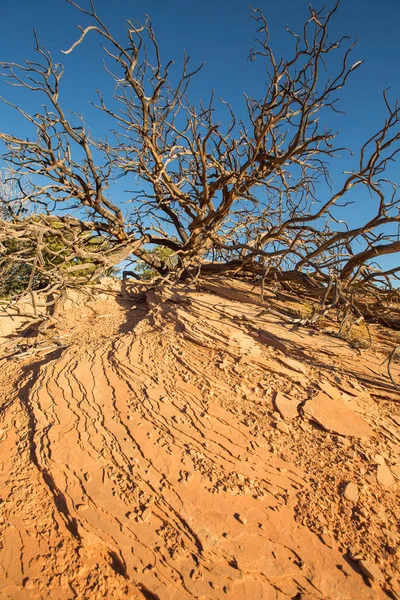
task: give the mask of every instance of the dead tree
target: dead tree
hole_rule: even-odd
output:
[[[351,61],[354,44],[347,36],[331,41],[327,33],[340,2],[326,13],[311,8],[301,34],[286,30],[293,40],[292,58],[277,58],[270,45],[267,22],[260,10],[251,11],[258,33],[258,43],[248,56],[265,70],[266,87],[261,99],[245,95],[246,109],[239,119],[227,102],[214,99],[213,93],[206,104],[190,98],[190,83],[201,67],[191,69],[189,58],[185,57],[180,75],[171,77],[172,61],[163,65],[150,18],[142,26],[129,19],[126,23],[127,40],[117,40],[97,13],[92,0],[88,9],[66,0],[93,21],[64,54],[81,51],[87,35],[98,35],[115,92],[110,99],[100,92],[97,107],[114,121],[113,133],[103,140],[91,137],[81,116],[68,114],[58,99],[64,70],[36,40],[37,60],[20,65],[2,62],[2,68],[10,83],[45,96],[48,107],[33,116],[15,107],[37,132],[35,139],[24,139],[2,132],[0,137],[7,149],[4,157],[16,177],[29,176],[34,184],[28,201],[35,206],[35,214],[1,221],[0,236],[29,238],[41,253],[47,239],[59,236],[63,247],[62,270],[58,261],[54,276],[88,268],[90,278],[129,257],[139,258],[164,275],[183,277],[195,270],[204,273],[247,272],[297,285],[326,303],[350,297],[358,290],[376,290],[377,280],[390,287],[400,267],[383,271],[375,261],[381,256],[399,252],[399,201],[396,184],[385,177],[386,167],[394,160],[399,149],[399,106],[383,95],[387,116],[381,129],[369,138],[362,148],[358,168],[346,174],[344,183],[326,197],[330,163],[341,150],[335,143],[336,133],[323,125],[331,111],[337,111],[338,94],[362,61]],[[376,204],[375,216],[354,229],[345,224],[348,196],[355,187],[362,188]],[[131,178],[143,182],[124,211],[106,195],[111,177]],[[150,243],[171,249],[177,259],[168,266],[147,250]],[[341,58],[336,73],[325,70],[327,57],[334,54]],[[101,243],[94,253],[90,245],[99,237]],[[338,219],[338,207],[343,206],[344,219]],[[325,186],[325,200],[320,199],[321,183]],[[219,119],[223,110],[230,119]],[[41,260],[34,260],[35,269]]]

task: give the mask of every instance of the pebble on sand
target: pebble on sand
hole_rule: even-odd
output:
[[[395,480],[389,468],[386,464],[379,464],[377,470],[377,480],[380,485],[390,488],[394,486],[395,482]]]
[[[238,512],[235,516],[237,521],[242,524],[245,525],[247,523],[247,519],[246,516],[239,514]]]
[[[290,431],[286,423],[282,422],[278,422],[276,425],[276,429],[277,429],[281,432],[287,434],[289,434]]]
[[[346,485],[346,486],[344,490],[344,497],[349,501],[354,502],[352,503],[357,503],[359,495],[358,488],[357,484],[351,482]]]
[[[386,464],[383,456],[379,454],[376,454],[374,457],[375,464],[382,465]]]

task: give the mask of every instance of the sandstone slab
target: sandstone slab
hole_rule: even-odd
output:
[[[299,416],[298,409],[299,402],[280,392],[277,392],[275,396],[274,402],[277,409],[281,416],[285,420],[290,420]]]
[[[348,407],[344,401],[340,398],[332,399],[326,394],[321,392],[305,403],[304,410],[304,414],[309,418],[317,423],[326,430],[344,436],[351,436],[359,438],[369,437],[373,436],[374,431],[365,419]]]
[[[279,362],[290,369],[298,373],[305,374],[306,374],[306,370],[303,364],[296,360],[290,358],[286,356],[278,356],[278,358]]]

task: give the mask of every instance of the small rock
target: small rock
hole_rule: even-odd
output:
[[[237,514],[235,515],[238,522],[244,525],[247,523],[247,519],[246,516],[239,514]]]
[[[293,399],[288,396],[281,393],[282,392],[277,392],[275,396],[274,402],[277,409],[284,420],[289,420],[295,418],[299,416],[298,409],[299,402],[297,400]]]
[[[152,510],[150,508],[146,508],[142,513],[141,515],[141,519],[144,521],[147,521],[151,515],[152,514]]]
[[[348,550],[348,554],[350,558],[354,561],[358,561],[362,559],[362,554],[361,554],[359,549],[354,547],[350,547]]]
[[[349,501],[354,502],[352,503],[357,503],[359,495],[358,488],[357,484],[351,482],[346,485],[346,486],[344,490],[344,497]]]
[[[394,486],[395,482],[394,478],[389,468],[384,464],[380,464],[378,465],[377,474],[377,480],[380,485],[384,486],[389,488]]]
[[[358,564],[363,574],[369,579],[373,581],[383,581],[384,579],[383,575],[377,564],[370,560],[366,559],[361,559]]]
[[[283,433],[288,434],[290,433],[290,431],[287,425],[283,422],[278,422],[276,425],[276,429]]]
[[[225,358],[218,364],[219,369],[221,370],[225,370],[229,365],[229,361]]]
[[[28,578],[24,580],[24,588],[30,590],[34,588],[34,584],[32,580]]]
[[[374,458],[375,463],[379,465],[383,465],[385,464],[385,460],[383,456],[379,454],[376,454]]]

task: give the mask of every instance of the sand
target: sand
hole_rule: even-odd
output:
[[[376,327],[372,350],[357,352],[342,339],[297,325],[266,311],[270,298],[262,300],[249,283],[216,279],[196,285],[179,285],[171,290],[150,290],[144,303],[139,285],[133,284],[129,294],[116,291],[70,302],[43,333],[33,328],[24,348],[12,333],[0,346],[0,498],[0,597],[14,599],[201,599],[264,600],[297,599],[372,599],[400,597],[400,563],[397,530],[400,470],[399,398],[382,363],[388,349],[378,341],[386,332]],[[351,482],[358,492],[349,499],[344,491]],[[391,372],[399,378],[400,369],[395,363]],[[287,416],[283,404],[293,402]]]

